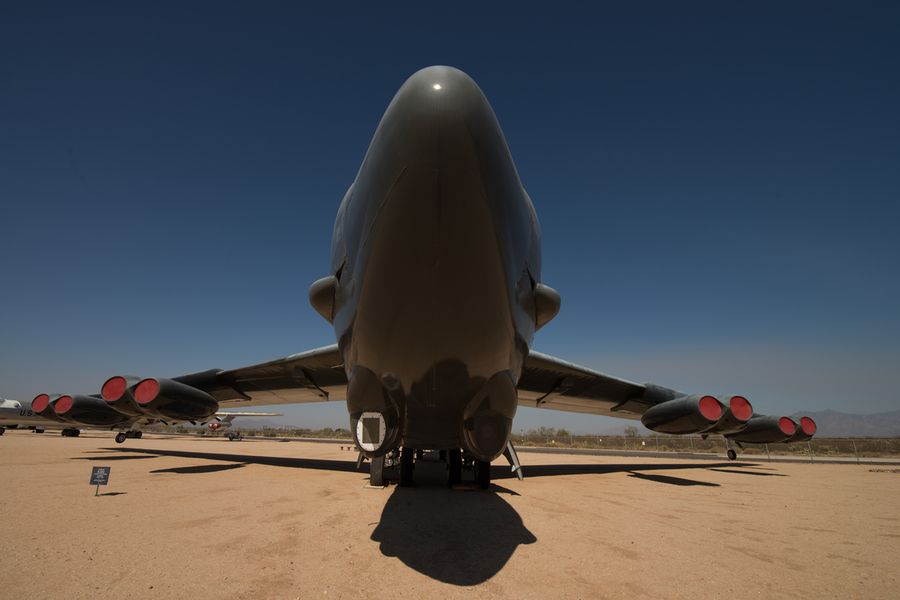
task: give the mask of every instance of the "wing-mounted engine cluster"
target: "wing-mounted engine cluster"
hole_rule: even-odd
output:
[[[726,406],[712,395],[679,396],[659,402],[646,410],[641,417],[642,424],[650,430],[671,434],[720,434],[729,439],[743,443],[771,443],[808,441],[816,433],[816,424],[812,418],[806,416],[799,418],[799,423],[788,417],[777,417],[755,414],[749,401],[744,396],[731,396]]]
[[[189,421],[204,421],[214,415],[218,409],[218,402],[206,392],[200,389],[175,380],[162,378],[151,378],[139,379],[135,377],[115,376],[106,381],[102,387],[101,394],[107,405],[124,414],[149,417],[162,420]]]
[[[123,426],[140,418],[164,421],[206,421],[218,411],[219,405],[217,400],[204,390],[180,381],[162,378],[142,378],[126,376],[113,376],[103,384],[100,395],[59,395],[39,394],[32,402],[32,410],[38,415],[57,422],[100,427],[111,427]]]
[[[39,394],[32,400],[32,411],[36,414],[49,420],[61,423],[78,424],[99,427],[113,427],[124,424],[129,421],[129,417],[109,407],[102,399],[95,396],[73,395],[64,394],[60,395]]]

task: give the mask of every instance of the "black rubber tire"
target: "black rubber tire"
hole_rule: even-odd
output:
[[[72,433],[72,436],[75,437],[79,437],[81,432],[79,429],[74,429]]]
[[[116,443],[121,444],[125,442],[126,438],[126,434],[122,432],[119,432],[115,437],[115,441]]]
[[[461,450],[457,449],[447,451],[448,469],[448,487],[452,487],[459,484],[462,478],[462,463]]]
[[[135,431],[134,436],[135,439],[141,439],[142,437],[142,431]]]
[[[402,487],[411,487],[413,483],[413,474],[415,450],[411,448],[404,447],[401,449],[400,464],[399,485]]]
[[[737,456],[736,450],[732,449],[728,449],[727,452],[727,456],[729,460],[736,460]]]
[[[481,461],[476,461],[475,466],[475,470],[476,482],[479,488],[483,490],[486,490],[490,488],[491,480],[491,468],[489,462]]]
[[[384,467],[385,459],[383,455],[372,459],[370,465],[370,485],[374,487],[384,487]]]
[[[0,428],[0,436],[2,436],[5,432],[5,428],[1,427]]]

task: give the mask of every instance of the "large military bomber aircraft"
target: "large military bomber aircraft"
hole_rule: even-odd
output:
[[[560,307],[560,295],[542,280],[540,228],[534,207],[521,182],[495,114],[481,90],[469,76],[454,68],[436,65],[416,72],[402,85],[385,112],[357,174],[339,206],[334,226],[330,270],[310,287],[310,303],[334,328],[337,344],[246,367],[199,372],[169,379],[113,376],[102,385],[100,396],[37,396],[33,405],[35,412],[72,418],[119,419],[141,415],[160,419],[205,420],[222,407],[346,400],[351,429],[361,453],[371,460],[371,483],[382,484],[385,464],[399,465],[399,485],[411,485],[418,450],[435,450],[446,461],[448,483],[453,486],[468,471],[481,488],[490,486],[490,461],[504,454],[515,465],[519,464],[508,438],[518,405],[636,419],[653,431],[675,434],[719,434],[734,442],[776,443],[809,440],[816,431],[813,420],[756,415],[746,397],[685,393],[657,385],[626,381],[531,350],[534,333],[554,318]]]

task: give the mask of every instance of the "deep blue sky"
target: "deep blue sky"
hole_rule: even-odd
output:
[[[212,367],[231,368],[334,342],[331,329],[307,304],[307,285],[326,273],[333,214],[393,93],[412,72],[430,64],[449,64],[467,71],[482,87],[497,114],[544,228],[544,280],[563,294],[563,312],[537,336],[535,348],[623,377],[699,392],[740,392],[766,413],[828,408],[863,413],[900,409],[900,277],[900,9],[896,3],[583,3],[414,3],[406,5],[367,2],[313,11],[294,3],[2,3],[0,13],[0,396],[27,399],[43,391],[95,392],[110,374],[171,375]],[[522,410],[515,427],[562,426],[585,432],[609,427],[605,419]],[[291,408],[289,421],[312,426],[346,424],[344,405]]]

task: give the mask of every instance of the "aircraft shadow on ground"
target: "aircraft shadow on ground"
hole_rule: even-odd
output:
[[[718,487],[720,484],[670,476],[655,474],[651,474],[629,471],[627,476],[639,479],[672,485],[683,486],[697,486]]]
[[[459,586],[477,585],[489,579],[502,569],[519,545],[535,543],[537,539],[525,526],[520,516],[497,492],[509,491],[495,486],[488,492],[455,490],[432,486],[431,487],[395,488],[384,507],[379,523],[370,538],[379,543],[381,552],[386,556],[395,557],[411,568],[435,580]]]
[[[152,457],[163,456],[220,461],[238,463],[242,466],[253,464],[294,468],[351,472],[358,472],[355,461],[347,461],[323,459],[314,459],[287,457],[273,457],[224,453],[195,452],[160,449],[128,448],[109,448],[105,450],[131,454],[146,455],[140,457]],[[120,457],[106,457],[106,460],[132,458],[132,456],[122,456]],[[81,458],[85,460],[104,460],[99,458]],[[170,470],[166,472],[176,472]]]
[[[203,465],[169,468],[150,471],[153,474],[164,473],[187,474],[192,474],[211,473],[241,468],[247,465],[244,463],[235,463],[233,464],[225,464]]]
[[[526,478],[554,476],[625,473],[632,477],[660,483],[683,486],[695,485],[702,486],[717,486],[718,484],[676,477],[638,473],[644,471],[677,470],[717,470],[730,473],[763,476],[772,474],[734,470],[743,467],[755,467],[755,463],[735,462],[713,463],[586,464],[523,465],[523,470]],[[128,448],[106,448],[105,451],[125,453],[125,455],[98,457],[78,457],[77,460],[125,460],[131,458],[149,458],[163,456],[211,460],[238,463],[242,466],[253,464],[291,468],[326,470],[345,472],[359,472],[354,461],[284,457],[273,457],[224,453],[198,452],[160,449]],[[211,472],[226,469],[213,466],[197,467],[180,467],[155,471],[185,474]],[[496,465],[492,468],[492,479],[497,480],[516,477],[507,467]],[[239,468],[233,465],[225,468]]]
[[[741,474],[745,475],[758,476],[769,476],[784,477],[787,475],[780,473],[776,473],[753,471],[741,471],[732,469],[722,468],[710,468],[711,471],[726,473]]]
[[[730,462],[726,463],[670,463],[648,464],[573,464],[523,465],[524,478],[569,475],[606,474],[625,472],[631,477],[679,486],[716,486],[720,484],[670,476],[640,473],[644,471],[677,470],[716,470],[726,467],[752,467],[754,463],[741,463]],[[508,468],[495,466],[492,470],[492,479],[503,479],[515,477]],[[744,473],[754,475],[763,475],[762,473],[739,471],[730,471],[736,473]]]
[[[108,456],[80,457],[73,457],[72,460],[82,460],[102,462],[109,461],[143,459],[148,459],[157,458],[157,456],[130,456],[132,455],[121,456],[111,455],[113,456],[106,455]]]

